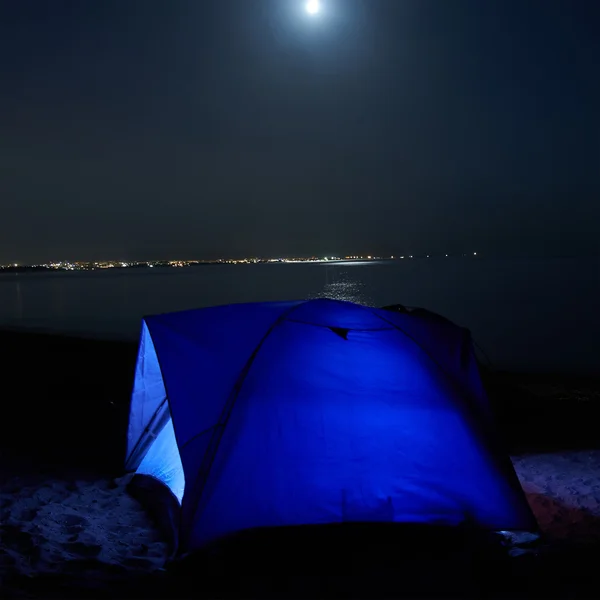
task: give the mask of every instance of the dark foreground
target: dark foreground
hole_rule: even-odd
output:
[[[510,555],[504,539],[467,530],[453,531],[405,527],[379,530],[330,530],[248,534],[210,553],[153,572],[101,573],[95,578],[69,574],[23,577],[0,560],[3,597],[423,597],[464,596],[517,597],[596,597],[596,571],[600,558],[600,541],[584,544],[544,544],[522,549],[518,556]],[[0,373],[3,385],[0,431],[1,471],[60,473],[72,469],[108,479],[121,476],[128,406],[136,354],[135,345],[63,338],[36,334],[0,332]],[[512,455],[599,447],[596,413],[600,399],[599,380],[553,376],[487,373],[483,374],[508,450]],[[16,534],[0,524],[0,537]],[[585,526],[600,531],[600,524],[589,519]]]

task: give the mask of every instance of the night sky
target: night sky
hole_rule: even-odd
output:
[[[600,1],[596,0],[321,0],[323,13],[314,19],[305,13],[303,0],[0,0],[0,263],[63,260],[194,258],[246,255],[307,255],[451,252],[561,254],[600,252]]]

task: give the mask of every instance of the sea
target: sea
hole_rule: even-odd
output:
[[[424,307],[439,313],[470,330],[485,359],[495,368],[518,371],[571,373],[581,375],[600,375],[600,257],[513,259],[469,257],[424,258],[366,262],[223,264],[172,268],[108,269],[95,271],[11,273],[0,274],[0,328],[34,330],[96,338],[137,341],[142,319],[146,315],[231,303],[320,298],[330,298],[377,306],[397,304]]]

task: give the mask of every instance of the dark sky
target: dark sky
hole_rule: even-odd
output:
[[[599,0],[321,0],[325,12],[317,19],[308,18],[301,0],[0,0],[0,263],[66,259],[211,257],[238,255],[458,252],[588,253],[600,251],[600,4]]]

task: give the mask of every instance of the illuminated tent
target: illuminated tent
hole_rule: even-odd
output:
[[[156,497],[167,493],[172,518],[179,528],[179,551],[190,551],[229,534],[260,527],[353,522],[393,522],[453,525],[467,522],[495,530],[534,530],[536,525],[508,456],[500,450],[468,331],[426,312],[397,312],[324,299],[306,301],[231,305],[146,317],[143,323],[130,412],[127,470],[136,473],[133,481]]]

